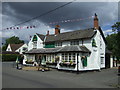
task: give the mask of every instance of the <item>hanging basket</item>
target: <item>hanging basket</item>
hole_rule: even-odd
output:
[[[75,68],[76,64],[72,64],[68,63],[70,64],[66,63],[60,63],[58,64],[62,67],[71,68]]]
[[[47,65],[51,65],[56,66],[58,64],[55,62],[53,63],[46,63]]]

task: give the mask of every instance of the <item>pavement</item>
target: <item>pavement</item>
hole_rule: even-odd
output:
[[[51,69],[50,71],[45,71],[45,72],[34,70],[18,70],[14,67],[12,62],[3,62],[2,65],[2,88],[118,88],[118,84],[119,76],[117,74],[117,68],[107,69],[100,70],[102,71],[100,72],[96,71],[92,72],[81,72],[78,74],[71,72],[59,71],[55,69]]]

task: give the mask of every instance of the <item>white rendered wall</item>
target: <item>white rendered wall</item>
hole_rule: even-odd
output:
[[[102,65],[101,63],[101,68],[105,68],[105,50],[106,46],[104,41],[100,33],[100,41],[102,42],[100,46],[100,57],[104,57],[104,61]]]
[[[110,60],[110,68],[114,67],[113,66],[113,59],[111,55]]]
[[[12,51],[11,46],[10,48],[10,44],[9,44],[6,50],[7,51]]]
[[[37,43],[37,50],[39,48],[43,48],[43,41],[38,37],[39,36],[35,34],[37,37],[38,38]],[[29,42],[28,45],[28,51],[32,49],[33,49],[33,44],[32,40],[34,36],[33,36]]]
[[[23,48],[28,48],[27,44],[22,45],[19,49],[18,49],[14,52],[19,52],[19,54],[23,54],[24,51]]]
[[[42,48],[43,48],[43,41],[37,36],[38,37],[37,44],[37,49]]]

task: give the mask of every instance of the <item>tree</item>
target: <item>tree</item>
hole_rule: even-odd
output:
[[[24,41],[19,39],[19,37],[11,36],[13,37],[11,37],[7,39],[6,38],[6,43],[3,45],[2,50],[5,51],[9,43],[10,44],[17,44],[24,43]]]
[[[115,31],[119,32],[120,30],[120,22],[116,22],[113,26],[112,24],[112,30]]]
[[[111,51],[113,55],[114,56],[118,55],[117,54],[116,50],[117,52],[117,34],[110,34],[112,35],[108,35],[106,38],[107,42],[107,49]]]
[[[113,26],[112,24],[112,29],[113,31],[117,31],[116,38],[116,46],[115,44],[116,52],[115,50],[116,54],[116,55],[120,60],[120,22],[116,22]]]

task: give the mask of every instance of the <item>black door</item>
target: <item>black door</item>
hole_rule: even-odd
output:
[[[110,54],[106,53],[105,56],[105,68],[110,68]]]

